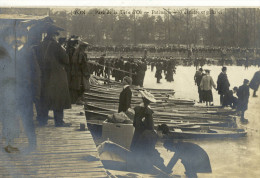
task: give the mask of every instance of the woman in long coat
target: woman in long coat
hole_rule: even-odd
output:
[[[210,71],[208,70],[204,70],[206,71],[206,75],[203,76],[200,84],[201,89],[202,93],[202,97],[203,101],[207,102],[206,103],[206,106],[211,105],[211,102],[213,102],[213,98],[212,89],[213,86],[216,90],[216,86],[212,78],[209,74],[210,74]]]
[[[141,91],[142,99],[143,99],[143,103],[141,106],[137,106],[134,108],[135,114],[134,118],[133,125],[135,128],[134,134],[131,145],[130,150],[133,151],[139,151],[137,152],[143,151],[144,146],[148,146],[143,143],[147,141],[142,139],[141,140],[141,135],[147,130],[153,132],[154,132],[154,127],[153,116],[153,112],[149,105],[152,102],[156,102],[156,101],[153,96],[153,95],[145,91]]]

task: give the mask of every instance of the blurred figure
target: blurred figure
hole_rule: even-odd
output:
[[[41,34],[42,32],[36,29],[30,29],[28,36],[28,41],[24,46],[18,53],[19,58],[17,61],[17,66],[16,70],[17,78],[16,76],[17,84],[16,88],[17,92],[16,98],[17,96],[17,110],[18,114],[21,118],[23,123],[24,130],[28,138],[29,145],[28,150],[32,150],[36,149],[36,144],[37,146],[36,139],[35,128],[33,118],[33,103],[37,104],[39,102],[41,89],[40,68],[38,62],[39,49],[39,45],[41,40]]]
[[[0,68],[0,102],[1,100],[0,107],[0,120],[2,123],[2,139],[0,140],[5,140],[4,147],[5,151],[9,153],[13,152],[17,152],[20,150],[14,146],[14,139],[19,137],[20,131],[20,124],[18,116],[16,110],[16,98],[15,94],[16,92],[16,88],[15,83],[16,85],[15,60],[16,60],[14,50],[15,52],[15,44],[16,40],[13,40],[14,34],[13,28],[7,28],[5,29],[0,29]],[[10,26],[13,26],[13,22],[10,21]]]
[[[210,75],[210,70],[205,69],[207,70],[205,70],[206,74],[206,75],[202,77],[202,79],[200,85],[202,91],[202,95],[203,101],[207,102],[206,103],[206,106],[211,105],[209,106],[213,106],[214,105],[210,103],[214,101],[213,100],[212,87],[216,89],[216,86],[211,76]]]
[[[171,140],[165,140],[163,145],[166,149],[172,151],[170,152],[174,152],[174,156],[172,157],[167,166],[167,168],[170,172],[175,165],[179,159],[180,159],[185,169],[185,175],[189,178],[197,178],[197,173],[212,173],[212,171],[210,161],[208,155],[205,150],[198,145],[188,142],[178,142]]]
[[[249,88],[248,83],[249,85],[249,80],[245,79],[244,80],[243,85],[239,87],[237,93],[238,99],[238,103],[237,110],[241,112],[241,116],[240,121],[243,123],[248,123],[248,120],[244,118],[244,114],[245,112],[248,108],[249,97],[250,93],[249,92]]]
[[[257,97],[256,93],[258,90],[260,83],[260,70],[256,72],[255,73],[251,81],[250,82],[249,87],[250,85],[250,88],[254,90],[253,95],[253,97]]]
[[[220,104],[223,105],[223,100],[224,96],[229,90],[230,84],[228,80],[226,72],[227,72],[227,68],[226,67],[222,67],[222,71],[219,75],[217,81],[217,87],[218,93],[220,96]]]
[[[67,74],[65,70],[65,66],[69,63],[68,57],[64,49],[59,45],[55,39],[55,37],[59,35],[58,30],[62,30],[58,27],[51,24],[47,26],[47,36],[41,44],[41,50],[43,55],[39,62],[42,77],[41,78],[41,96],[40,101],[37,107],[37,118],[40,125],[46,125],[48,120],[48,114],[49,110],[53,110],[54,114],[55,127],[63,127],[70,126],[70,124],[64,122],[63,119],[64,115],[63,110],[71,108],[71,105],[68,85]]]
[[[129,109],[127,108],[131,108],[131,104],[132,92],[130,88],[130,87],[132,83],[132,79],[129,77],[127,76],[123,78],[123,82],[122,82],[124,86],[123,85],[123,89],[121,93],[120,92],[119,103],[118,113],[123,112],[125,112]]]

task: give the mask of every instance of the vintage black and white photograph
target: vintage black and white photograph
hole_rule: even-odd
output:
[[[198,178],[220,177],[251,178],[260,177],[260,94],[258,89],[260,84],[260,7],[195,7],[153,6],[141,7],[135,6],[86,7],[0,7],[0,177],[73,177],[144,178],[148,177],[165,178]]]

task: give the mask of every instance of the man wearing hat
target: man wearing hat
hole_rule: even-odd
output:
[[[65,66],[69,63],[68,57],[64,49],[59,45],[55,39],[56,36],[59,35],[58,30],[62,29],[52,24],[47,25],[47,35],[43,42],[40,44],[42,57],[39,59],[39,64],[41,71],[41,94],[39,103],[37,105],[37,118],[40,125],[46,125],[48,120],[48,114],[49,110],[54,110],[54,116],[55,126],[58,127],[70,126],[70,124],[63,122],[63,110],[71,108],[71,104],[69,94],[68,82],[67,78],[67,74],[65,70]]]
[[[119,106],[118,110],[119,114],[121,112],[125,112],[129,109],[127,108],[131,108],[131,104],[132,94],[130,87],[132,83],[132,79],[129,77],[127,76],[123,78],[123,82],[122,82],[124,86],[123,85],[123,89],[121,93],[120,92],[119,102]]]
[[[224,96],[229,90],[230,84],[228,80],[226,72],[227,72],[227,68],[226,67],[222,67],[222,71],[219,75],[217,81],[217,87],[218,93],[220,96],[220,104],[223,105],[223,100]]]
[[[71,64],[70,78],[69,83],[70,95],[72,104],[76,103],[78,100],[78,103],[82,103],[82,101],[81,101],[84,91],[88,90],[90,87],[89,81],[90,75],[90,71],[88,62],[87,55],[85,52],[85,51],[89,44],[86,42],[80,40],[78,43],[78,44],[72,57]]]
[[[237,93],[238,99],[238,103],[237,110],[240,111],[241,111],[241,117],[240,119],[242,123],[248,123],[248,120],[244,118],[244,114],[245,112],[248,108],[249,94],[250,96],[249,89],[248,83],[249,85],[249,80],[245,79],[244,80],[243,85],[239,87]]]

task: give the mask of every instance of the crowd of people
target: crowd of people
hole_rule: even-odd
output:
[[[212,88],[213,88],[218,91],[218,93],[220,96],[220,103],[222,107],[230,106],[240,112],[241,118],[242,119],[240,119],[242,123],[248,123],[248,121],[244,116],[245,111],[248,109],[249,93],[249,88],[253,89],[254,90],[253,95],[253,97],[257,97],[256,92],[258,89],[260,82],[260,71],[257,71],[254,75],[250,83],[248,79],[244,79],[244,81],[242,85],[238,87],[234,87],[233,90],[229,90],[230,84],[227,75],[227,67],[223,66],[225,67],[222,67],[222,72],[218,75],[217,84],[217,86],[210,75],[210,70],[206,69],[204,70],[201,68],[197,70],[194,76],[195,85],[198,85],[199,103],[205,102],[207,106],[209,105],[213,105],[213,99]],[[236,96],[233,95],[236,94]]]

